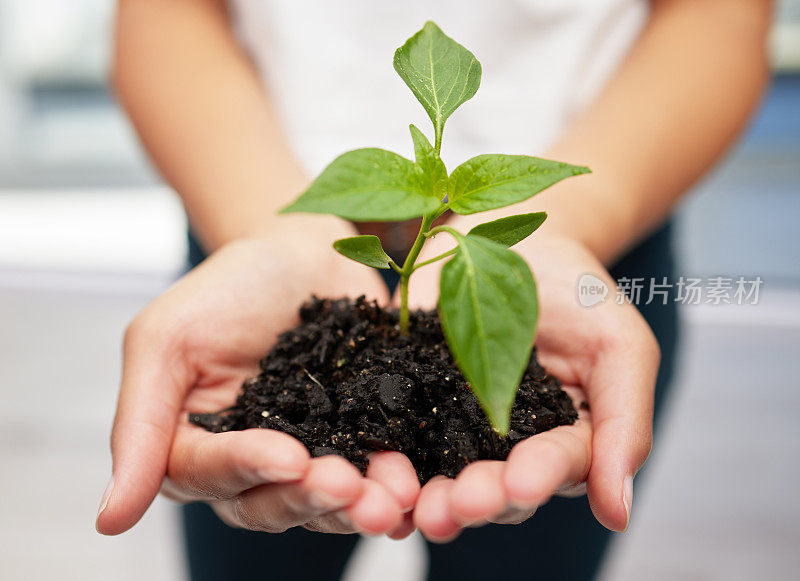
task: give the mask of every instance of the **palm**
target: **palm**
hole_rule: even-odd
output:
[[[177,445],[194,445],[211,436],[187,422],[191,412],[215,412],[233,405],[244,380],[257,374],[259,361],[275,342],[279,334],[299,323],[298,307],[314,293],[332,297],[351,296],[368,293],[379,300],[385,300],[385,288],[374,273],[357,266],[345,276],[327,278],[324,286],[319,285],[299,268],[300,264],[281,256],[268,253],[259,245],[242,244],[223,251],[226,255],[214,257],[190,274],[184,282],[170,291],[182,296],[172,298],[180,310],[179,316],[185,322],[177,339],[181,357],[188,370],[187,392],[178,421]]]
[[[332,297],[351,296],[368,293],[379,300],[385,300],[386,290],[374,273],[357,266],[343,276],[327,278],[322,285],[302,270],[296,259],[266,252],[261,244],[240,244],[225,249],[192,272],[162,298],[175,306],[171,313],[184,322],[172,345],[186,373],[185,386],[187,390],[180,413],[175,441],[179,448],[194,446],[211,435],[190,424],[187,416],[193,412],[215,412],[233,405],[244,380],[257,374],[259,361],[275,342],[279,334],[299,323],[298,307],[314,293]],[[171,466],[181,463],[181,455],[175,455]]]
[[[259,361],[274,343],[278,335],[298,323],[298,307],[314,293],[330,297],[367,295],[385,302],[386,292],[378,277],[374,273],[357,266],[337,277],[327,278],[321,283],[311,277],[295,259],[267,253],[262,246],[243,244],[224,250],[224,256],[216,256],[190,274],[183,283],[170,290],[177,296],[169,297],[179,310],[177,316],[184,322],[178,337],[178,348],[192,378],[190,390],[184,402],[185,410],[216,410],[232,404],[244,380],[257,372]]]
[[[581,245],[562,239],[542,239],[520,244],[516,250],[529,261],[537,279],[540,313],[536,343],[538,357],[547,370],[562,381],[579,409],[580,418],[574,425],[558,427],[518,443],[505,462],[476,462],[464,469],[456,480],[436,479],[423,488],[415,512],[415,523],[427,536],[437,539],[449,539],[464,526],[482,522],[521,522],[555,493],[583,491],[582,483],[588,479],[589,496],[599,520],[616,531],[626,526],[630,492],[622,494],[623,482],[643,461],[649,447],[649,432],[640,426],[649,416],[658,358],[652,335],[636,310],[630,304],[618,304],[611,298],[593,308],[582,307],[577,298],[577,282],[587,271],[603,279],[611,290],[616,288],[600,263]],[[438,266],[421,269],[412,285],[412,302],[423,308],[434,308],[438,294]],[[431,256],[445,248],[430,246]],[[582,403],[585,397],[591,405],[592,415]],[[443,503],[449,510],[436,510]]]

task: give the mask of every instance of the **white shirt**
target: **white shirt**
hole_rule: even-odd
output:
[[[473,52],[484,67],[478,94],[458,109],[445,125],[442,154],[449,170],[471,156],[486,153],[542,155],[576,113],[594,97],[623,58],[641,30],[648,10],[644,0],[358,0],[229,0],[238,36],[257,66],[273,100],[295,154],[310,176],[316,175],[333,158],[347,150],[363,147],[383,147],[413,159],[413,148],[407,125],[413,122],[432,140],[433,132],[427,115],[392,67],[393,52],[428,20],[436,22],[444,32]]]

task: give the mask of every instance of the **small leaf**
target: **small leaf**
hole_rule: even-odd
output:
[[[422,179],[423,188],[442,201],[447,193],[447,173],[446,168],[439,155],[424,135],[417,127],[412,124],[410,128],[415,151],[416,162],[422,172]]]
[[[391,259],[385,252],[378,237],[373,235],[361,235],[359,236],[351,237],[338,240],[333,243],[334,249],[343,255],[355,261],[371,267],[385,269],[390,268],[390,263]]]
[[[527,264],[519,255],[502,245],[479,236],[469,235],[460,238],[456,256],[444,265],[441,275],[439,309],[442,327],[451,352],[495,430],[504,435],[508,433],[511,409],[523,374],[528,364],[535,334],[538,310],[535,282]]]
[[[548,215],[544,212],[537,212],[506,217],[478,225],[471,229],[469,234],[486,238],[503,245],[507,247],[511,247],[531,235],[545,220]]]
[[[480,84],[481,74],[481,65],[471,52],[444,34],[434,22],[427,22],[422,29],[409,39],[395,52],[393,64],[396,71],[423,106],[434,124],[437,146],[439,145],[445,121],[460,105],[474,96]]]
[[[440,204],[440,200],[423,189],[422,172],[416,164],[392,152],[375,148],[367,148],[348,152],[335,159],[294,203],[283,209],[280,213],[301,212],[331,214],[355,221],[392,221],[420,217],[435,210]]]
[[[589,173],[589,168],[534,157],[518,155],[488,154],[471,158],[453,170],[448,183],[449,207],[458,214],[470,214],[507,206],[524,200],[568,177]]]

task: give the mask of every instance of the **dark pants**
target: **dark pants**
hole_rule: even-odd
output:
[[[429,580],[450,580],[525,579],[534,577],[542,579],[589,580],[595,576],[613,534],[596,522],[584,497],[576,499],[555,498],[537,511],[534,517],[519,525],[492,525],[466,530],[455,541],[445,545],[428,545],[430,559]],[[347,561],[359,539],[358,535],[327,535],[296,528],[281,534],[270,534],[232,529],[223,524],[205,504],[193,504],[182,508],[186,545],[192,580],[254,579],[314,581],[339,579]],[[613,277],[674,279],[669,225],[657,232],[617,264],[611,271]],[[672,373],[677,336],[676,307],[671,298],[665,306],[658,300],[638,307],[658,338],[662,352],[662,361],[656,388],[656,418],[662,408]],[[193,265],[202,260],[201,249],[191,240],[191,258]]]

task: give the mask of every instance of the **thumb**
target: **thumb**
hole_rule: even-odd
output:
[[[592,463],[587,480],[587,490],[591,507],[596,517],[603,525],[612,530],[623,531],[629,525],[633,491],[633,478],[648,456],[651,448],[654,386],[660,358],[657,343],[646,336],[639,336],[628,341],[619,339],[616,349],[610,349],[599,357],[590,378],[587,393],[591,407],[594,427],[592,442]]]
[[[112,475],[101,502],[96,524],[97,531],[106,535],[115,535],[127,531],[141,518],[160,490],[166,471],[169,452],[178,415],[190,382],[189,375],[176,347],[177,341],[165,339],[169,334],[162,328],[156,328],[140,316],[128,328],[124,339],[122,380],[111,439],[112,463]]]

